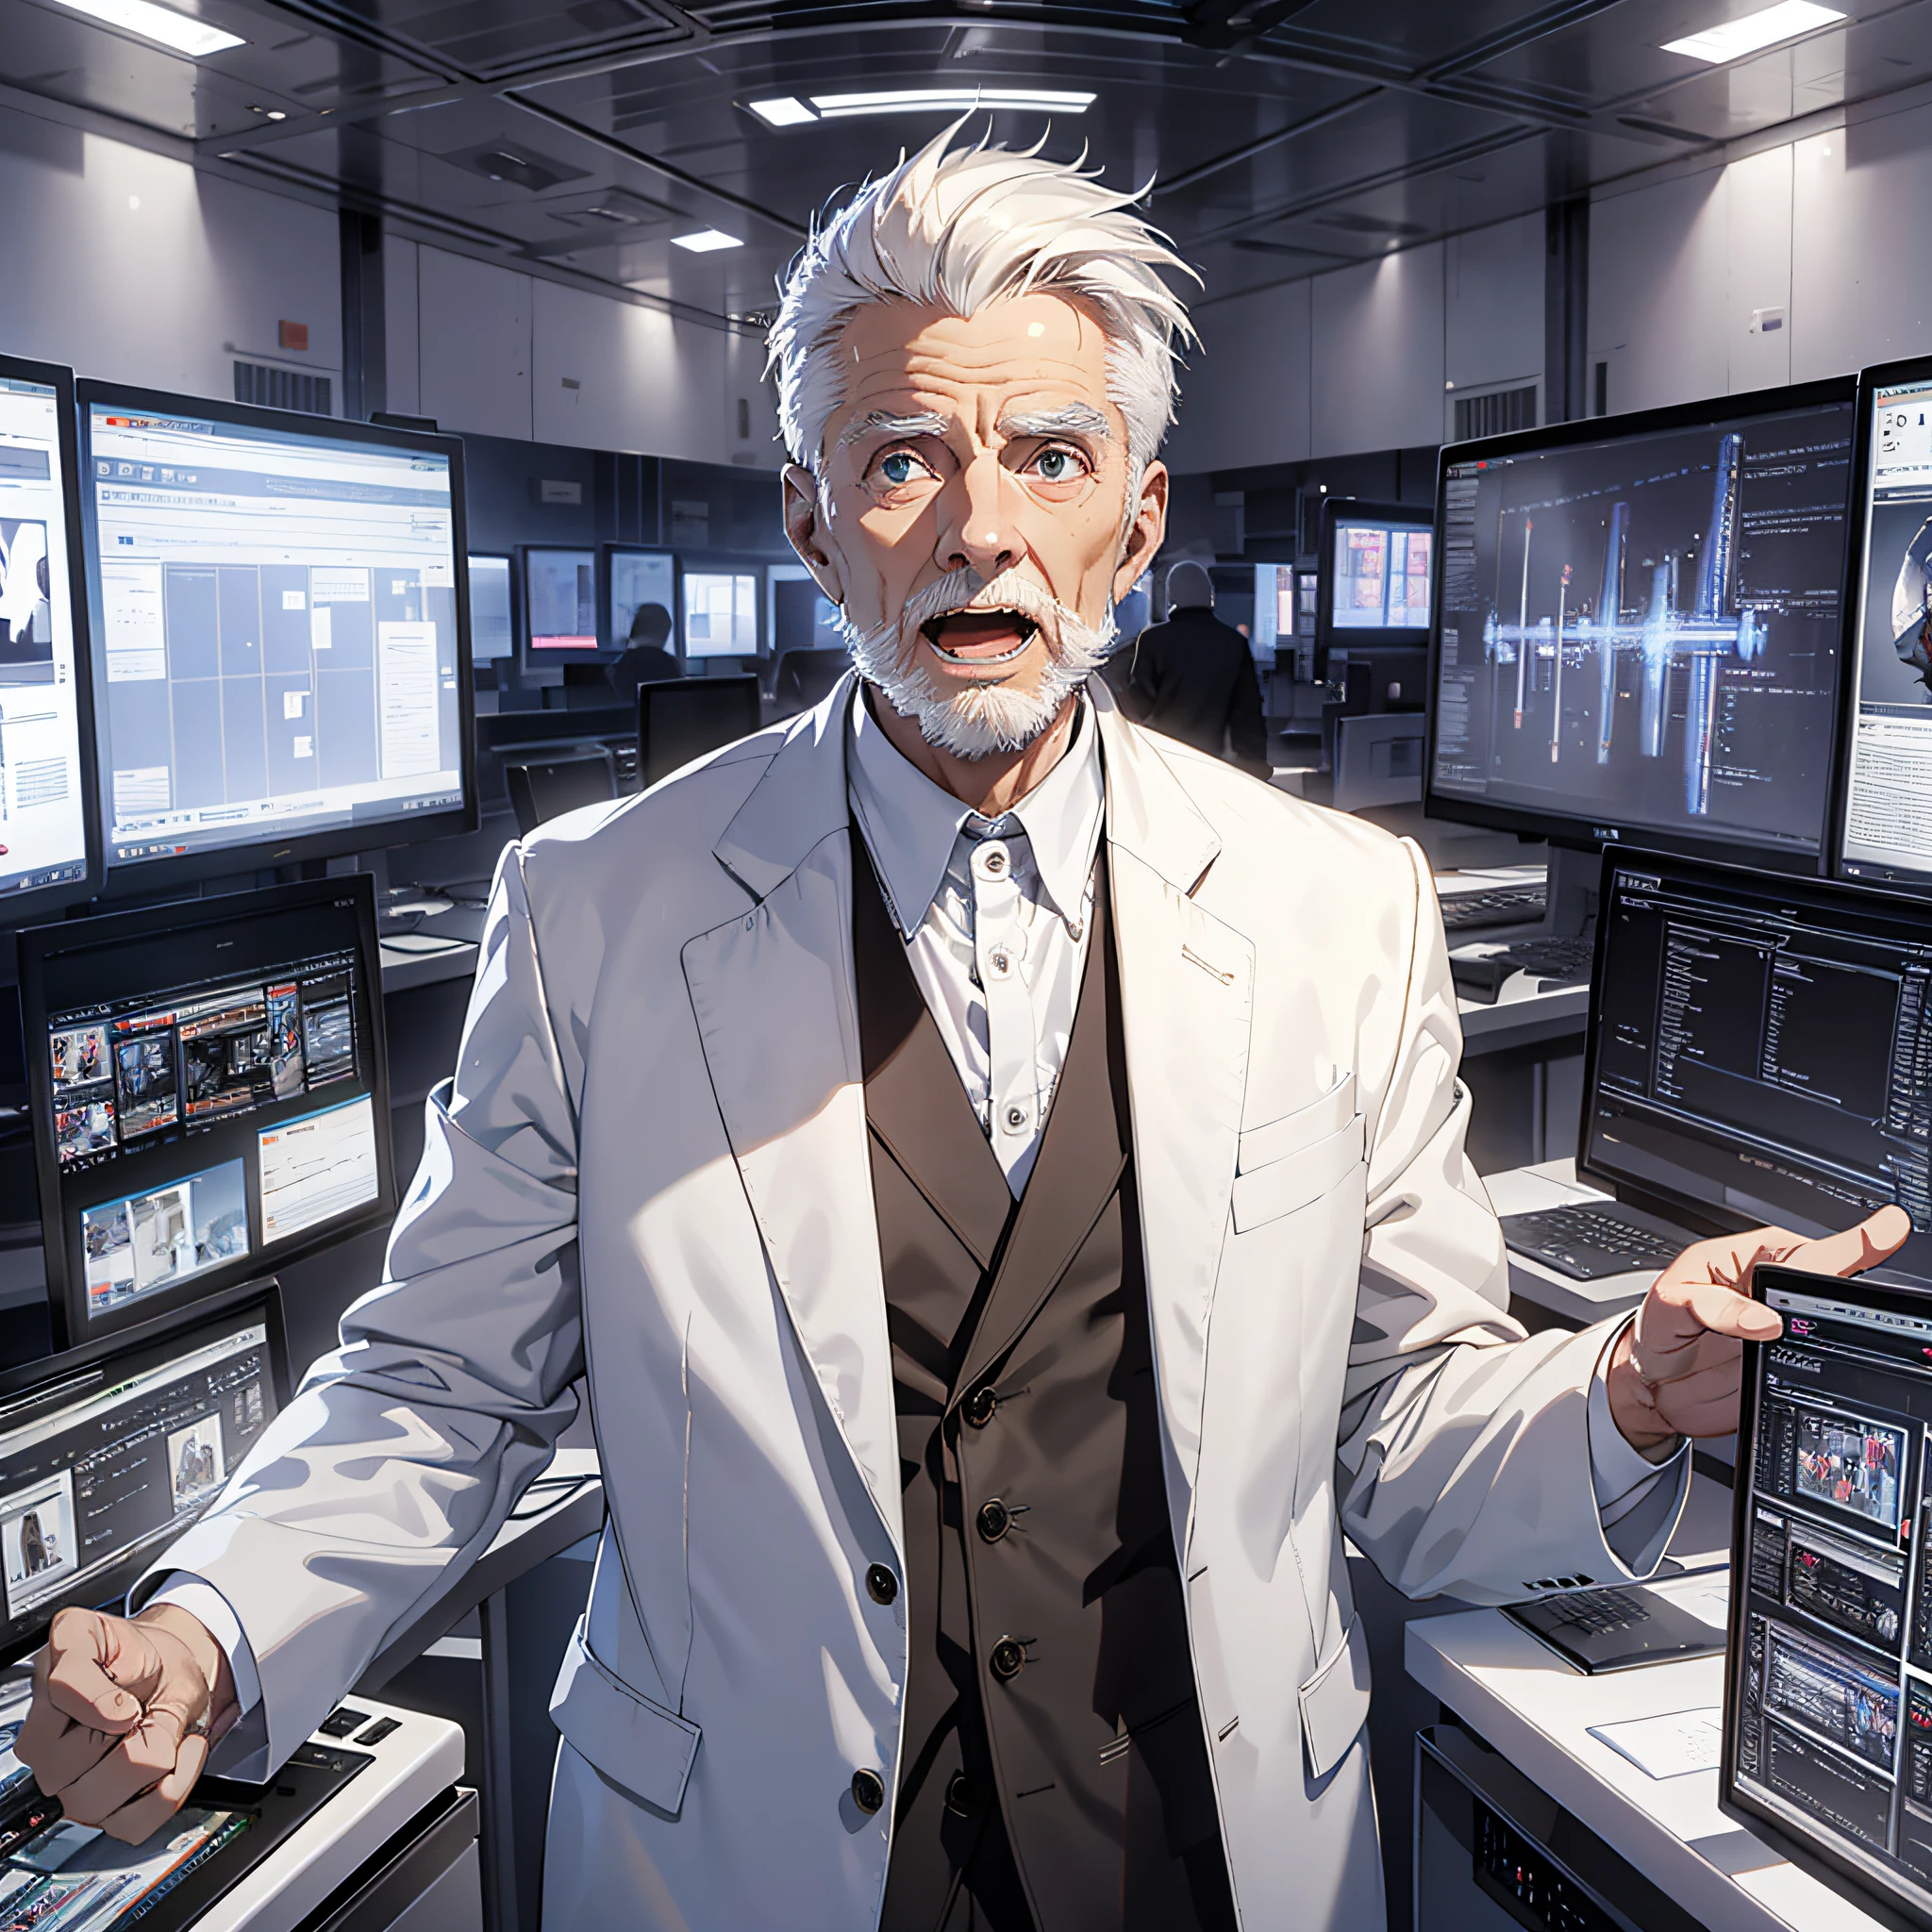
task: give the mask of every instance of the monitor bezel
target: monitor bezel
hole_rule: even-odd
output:
[[[630,647],[627,640],[618,640],[611,623],[612,608],[613,560],[620,556],[658,556],[669,561],[672,576],[672,631],[665,647],[683,663],[680,609],[681,576],[678,552],[669,545],[609,541],[597,546],[597,599],[601,647],[608,652],[609,661],[619,660]]]
[[[1321,681],[1328,677],[1331,654],[1338,650],[1411,650],[1426,655],[1433,628],[1438,590],[1437,562],[1441,548],[1435,505],[1407,504],[1329,494],[1322,497],[1315,570],[1317,591],[1315,622],[1316,675]],[[1335,537],[1338,525],[1358,522],[1432,530],[1430,591],[1431,624],[1416,627],[1351,627],[1345,638],[1334,632],[1333,614],[1336,572]],[[1243,554],[1242,564],[1271,560]]]
[[[82,792],[84,875],[78,879],[0,893],[0,920],[11,927],[86,903],[101,890],[105,868],[95,740],[92,600],[75,577],[86,578],[86,543],[80,478],[83,457],[76,403],[76,378],[71,367],[0,354],[0,377],[49,386],[55,391],[58,443],[66,473],[62,494],[69,564],[67,594],[74,648],[77,743],[77,774]]]
[[[1839,1878],[1853,1882],[1889,1916],[1902,1911],[1919,1921],[1926,1909],[1914,1896],[1881,1874],[1874,1874],[1825,1841],[1798,1834],[1790,1823],[1738,1786],[1735,1742],[1749,1591],[1739,1587],[1750,1565],[1750,1479],[1734,1481],[1718,1801],[1719,1810],[1836,1891]],[[1864,1302],[1878,1308],[1924,1319],[1932,1308],[1925,1294],[1853,1276],[1840,1277],[1775,1263],[1761,1263],[1753,1270],[1749,1292],[1754,1300],[1767,1304],[1771,1289]],[[1744,1444],[1756,1444],[1760,1354],[1768,1344],[1746,1341],[1742,1345],[1737,1469],[1747,1472],[1756,1465],[1743,1457]]]
[[[517,665],[519,651],[520,619],[520,575],[516,554],[513,550],[472,548],[466,552],[464,567],[465,578],[464,586],[467,619],[470,623],[473,673],[484,666]],[[500,657],[480,658],[475,656],[473,612],[469,612],[469,563],[476,558],[504,563],[508,573],[510,610],[510,646],[508,652]]]
[[[436,811],[405,812],[308,831],[210,843],[173,858],[115,861],[112,857],[111,818],[97,758],[95,781],[102,855],[102,896],[110,898],[347,854],[389,849],[477,829],[474,744],[474,683],[468,579],[467,510],[462,440],[458,437],[148,390],[86,377],[75,385],[81,458],[91,482],[82,502],[88,607],[91,620],[99,630],[101,588],[93,543],[97,527],[92,487],[92,412],[96,404],[132,413],[173,415],[267,432],[444,456],[449,462],[457,639],[458,752],[461,796],[459,805]],[[104,660],[93,670],[94,695],[105,674]]]
[[[1852,463],[1856,465],[1857,376],[1846,375],[1645,410],[1585,418],[1448,444],[1439,452],[1434,508],[1438,535],[1432,563],[1431,622],[1427,633],[1423,800],[1424,817],[1488,828],[1583,851],[1636,848],[1804,877],[1828,877],[1833,801],[1840,781],[1840,705],[1833,706],[1834,729],[1817,850],[1809,855],[1727,836],[1705,836],[1650,824],[1625,824],[1548,813],[1437,790],[1434,779],[1439,717],[1437,695],[1441,653],[1444,493],[1450,465],[1532,454],[1625,437],[1663,434],[1741,416],[1787,414],[1833,403],[1854,405]],[[1840,592],[1841,621],[1837,698],[1841,700],[1844,678],[1842,619],[1850,547],[1841,556]],[[1848,491],[1847,529],[1854,492]]]
[[[359,872],[316,879],[25,928],[16,935],[16,956],[50,1325],[57,1348],[64,1350],[131,1332],[135,1327],[193,1309],[242,1278],[261,1278],[264,1257],[277,1268],[384,1225],[398,1212],[400,1190],[395,1169],[374,874]],[[90,1319],[84,1280],[70,1276],[58,1155],[53,1142],[51,1077],[46,1052],[35,1050],[48,1024],[47,961],[80,946],[138,942],[155,934],[244,917],[274,915],[340,899],[346,894],[355,900],[358,956],[370,1009],[370,1066],[368,1080],[376,1141],[378,1190],[375,1199],[337,1221],[275,1245],[271,1258],[258,1252],[138,1301],[125,1311]]]
[[[1658,1213],[1702,1237],[1729,1236],[1760,1224],[1748,1214],[1723,1209],[1644,1178],[1625,1176],[1589,1159],[1589,1128],[1596,1090],[1605,972],[1611,921],[1605,916],[1616,870],[1660,866],[1677,876],[1687,871],[1720,888],[1734,885],[1761,891],[1771,889],[1822,909],[1864,902],[1879,912],[1889,908],[1907,916],[1920,917],[1924,908],[1909,897],[1875,890],[1863,884],[1721,862],[1657,848],[1606,845],[1601,857],[1591,973],[1584,1037],[1583,1070],[1574,1141],[1574,1173],[1579,1183],[1597,1188],[1620,1201]]]
[[[1828,828],[1827,855],[1832,877],[1908,896],[1932,896],[1932,872],[1898,877],[1848,872],[1843,849],[1849,800],[1851,751],[1857,715],[1857,686],[1853,675],[1862,647],[1862,608],[1867,564],[1864,549],[1870,507],[1868,480],[1875,397],[1879,389],[1897,383],[1918,381],[1932,387],[1932,355],[1868,366],[1859,373],[1853,443],[1853,490],[1847,520],[1846,581],[1841,599],[1840,688],[1832,806]]]
[[[102,1362],[191,1336],[197,1331],[260,1316],[264,1328],[278,1416],[294,1399],[282,1294],[277,1276],[254,1275],[190,1309],[151,1319],[0,1373],[0,1416],[28,1405],[40,1393],[56,1394],[63,1382],[94,1373]],[[98,1607],[112,1607],[156,1558],[154,1551],[130,1556],[108,1574],[120,1585],[97,1600]],[[0,1646],[0,1669],[12,1664],[42,1647],[46,1626],[65,1605],[56,1601],[31,1634]]]
[[[513,612],[517,663],[524,673],[556,670],[570,664],[608,664],[618,655],[609,648],[606,636],[606,571],[600,544],[594,542],[545,541],[516,544],[513,553]],[[593,612],[597,643],[590,650],[539,650],[533,642],[528,572],[533,556],[554,553],[590,556],[593,569]]]

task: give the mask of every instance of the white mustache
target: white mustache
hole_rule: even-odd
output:
[[[914,594],[904,607],[899,623],[899,641],[902,659],[910,653],[926,623],[970,610],[981,612],[1014,611],[1037,625],[1056,653],[1071,618],[1077,624],[1078,618],[1041,586],[1015,571],[1008,570],[988,580],[967,567],[948,573]]]

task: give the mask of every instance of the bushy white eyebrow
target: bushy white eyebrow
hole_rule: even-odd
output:
[[[1085,435],[1106,440],[1111,438],[1111,430],[1107,418],[1099,409],[1084,402],[1074,402],[1058,409],[1011,412],[1001,417],[998,427],[1004,438],[1073,436]]]
[[[946,419],[933,412],[897,413],[875,409],[858,419],[843,431],[838,441],[841,449],[873,434],[882,434],[890,438],[946,435],[952,426]]]

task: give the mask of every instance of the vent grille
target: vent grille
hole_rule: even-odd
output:
[[[321,415],[332,415],[332,385],[330,376],[292,371],[239,359],[234,362],[234,394],[236,402]]]
[[[1455,440],[1458,441],[1537,426],[1537,387],[1534,383],[1518,388],[1486,394],[1457,397],[1454,408]]]

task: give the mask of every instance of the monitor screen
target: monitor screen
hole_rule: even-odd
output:
[[[1434,677],[1429,807],[1438,813],[1593,844],[1617,836],[1731,852],[1792,870],[1820,871],[1836,743],[1840,601],[1853,420],[1850,382],[1627,419],[1620,427],[1573,424],[1445,450],[1438,486],[1444,541]]]
[[[468,558],[468,579],[474,659],[478,663],[510,658],[514,654],[511,580],[511,559],[506,556],[471,554]]]
[[[81,385],[88,450],[88,573],[94,622],[98,782],[108,868],[153,875],[165,861],[212,860],[257,846],[256,863],[391,842],[384,829],[405,822],[426,835],[462,820],[467,773],[467,614],[457,608],[458,458],[451,440],[351,425],[308,431],[289,415]]]
[[[1254,566],[1254,613],[1250,638],[1252,650],[1257,658],[1269,658],[1277,649],[1292,649],[1296,636],[1296,573],[1291,565],[1266,563]]]
[[[1362,519],[1347,515],[1343,508],[1336,516],[1332,539],[1334,584],[1331,623],[1336,630],[1404,630],[1425,633],[1429,620],[1433,527],[1421,522],[1406,525],[1377,518]]]
[[[286,1256],[378,1222],[394,1205],[371,875],[352,875],[30,929],[21,937],[22,996],[50,1299],[72,1341],[150,1317],[274,1269]]]
[[[1932,891],[1932,363],[1915,379],[1871,382],[1865,392],[1860,438],[1862,536],[1857,545],[1845,808],[1840,838],[1840,864],[1845,874]]]
[[[75,454],[71,407],[61,395],[65,374],[0,358],[0,894],[31,893],[39,905],[83,897],[89,874],[81,705],[84,655],[77,642],[77,607],[70,551]]]
[[[635,645],[651,645],[675,652],[675,565],[671,552],[612,549],[608,556],[609,636],[612,648],[621,652]]]
[[[683,577],[685,657],[756,656],[758,651],[757,602],[758,579],[755,574],[687,571]]]
[[[1915,1230],[1888,1266],[1887,1275],[1932,1287],[1932,916],[1912,904],[1837,886],[1631,854],[1607,863],[1599,912],[1599,949],[1591,1012],[1579,1170],[1623,1193],[1644,1193],[1720,1226],[1781,1225],[1809,1236],[1841,1228],[1891,1202],[1907,1208]]]
[[[1932,1319],[1922,1296],[1777,1269],[1766,1272],[1757,1292],[1786,1324],[1779,1341],[1749,1349],[1738,1456],[1738,1531],[1733,1549],[1721,1793],[1725,1808],[1762,1822],[1919,1918],[1932,1912],[1932,1496],[1923,1483],[1932,1428]]]
[[[272,1296],[249,1301],[213,1319],[75,1363],[68,1357],[8,1378],[0,1440],[0,1578],[4,1578],[5,1622],[0,1626],[0,1657],[11,1658],[36,1646],[57,1609],[72,1605],[115,1607],[144,1567],[200,1515],[280,1410],[288,1387],[278,1312]]]
[[[525,605],[529,646],[533,653],[594,652],[599,648],[596,605],[596,555],[591,549],[532,548],[524,551]]]

